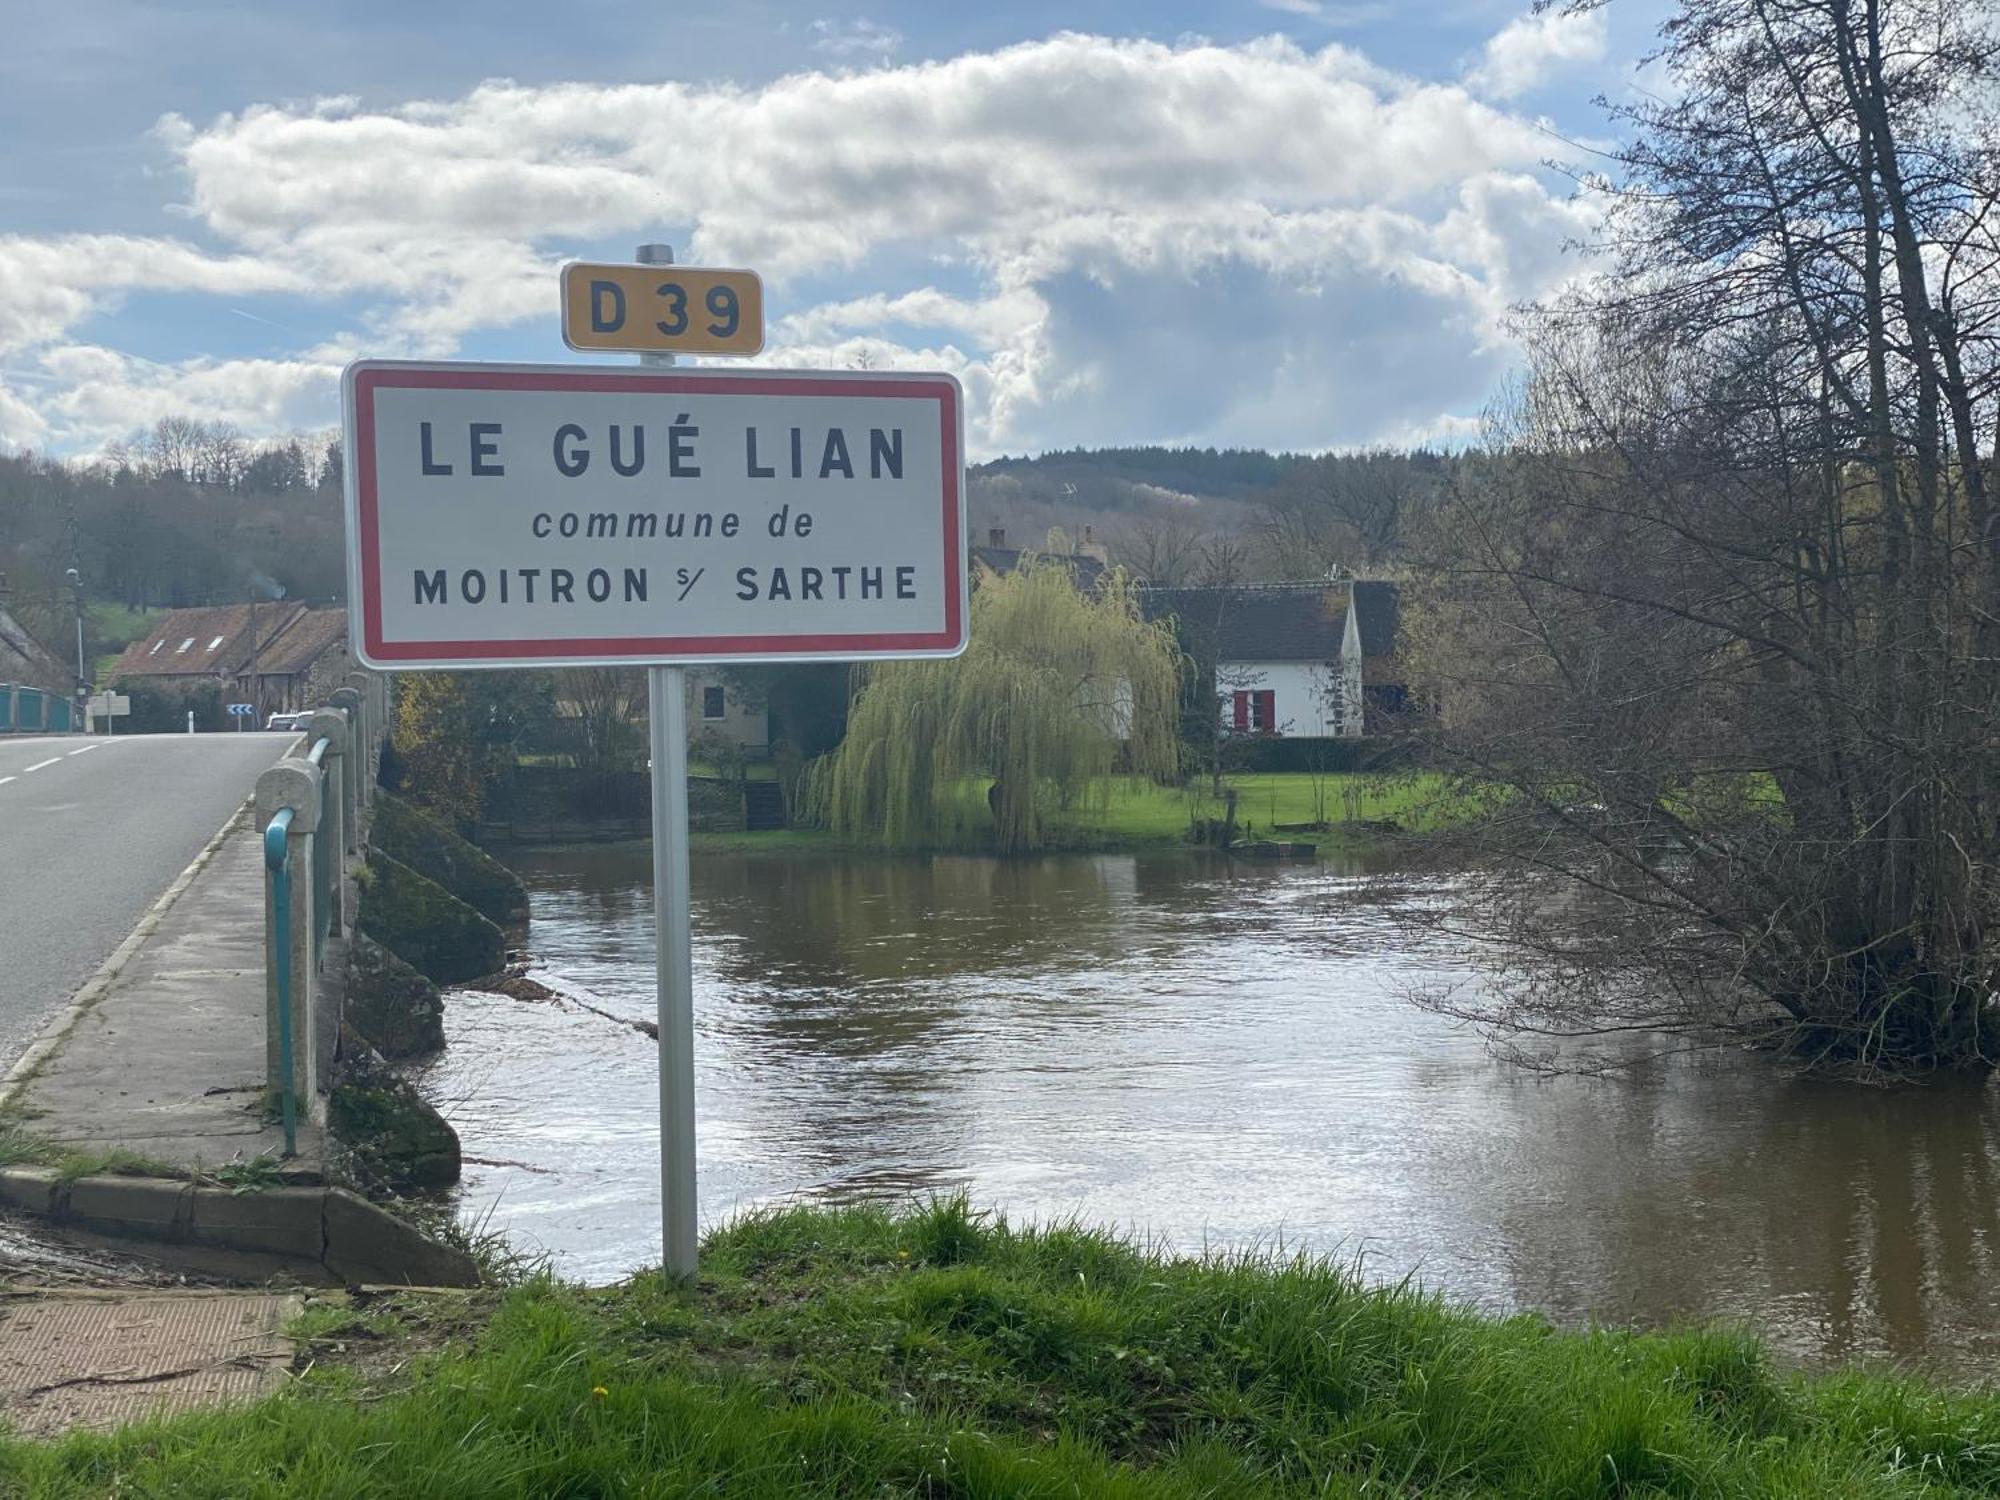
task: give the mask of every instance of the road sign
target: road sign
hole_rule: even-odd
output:
[[[624,662],[855,660],[957,655],[965,647],[967,610],[961,390],[948,374],[726,371],[364,361],[344,375],[351,636],[365,665],[385,669],[584,665]]]
[[[754,271],[653,265],[624,265],[572,262],[562,268],[561,291],[564,342],[582,352],[663,352],[691,355],[749,356],[761,351],[764,341],[762,284]]]
[[[247,703],[231,703],[226,706],[226,711],[230,716],[239,718],[252,717],[256,714],[255,705]]]
[[[97,717],[108,717],[128,716],[131,710],[129,695],[104,692],[93,696],[87,700],[87,709],[90,714]]]

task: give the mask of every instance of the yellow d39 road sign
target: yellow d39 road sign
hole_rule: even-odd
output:
[[[667,265],[595,264],[572,261],[562,269],[563,335],[569,348],[586,352],[612,351],[701,355],[748,356],[760,352],[764,339],[761,279],[752,271]]]

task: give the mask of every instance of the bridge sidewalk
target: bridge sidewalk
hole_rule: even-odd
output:
[[[183,890],[135,931],[136,942],[106,964],[117,972],[88,986],[66,1032],[54,1042],[9,1100],[32,1133],[84,1151],[118,1149],[179,1168],[206,1170],[283,1152],[283,1129],[264,1118],[265,1039],[264,898],[261,842],[248,814],[240,814],[206,852]],[[301,1111],[297,1132],[299,1155],[291,1167],[317,1173],[324,1166],[324,1135]]]

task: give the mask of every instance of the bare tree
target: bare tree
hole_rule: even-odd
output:
[[[1499,416],[1502,456],[1460,476],[1429,532],[1407,646],[1439,711],[1439,748],[1483,810],[1463,831],[1484,858],[1452,920],[1508,946],[1515,978],[1470,1010],[1512,1037],[1629,1034],[1697,1041],[1746,1036],[1779,1043],[1809,1062],[1876,1073],[1989,1068],[2000,1055],[1996,776],[2000,734],[2000,525],[1990,495],[2000,396],[2000,240],[1995,240],[1992,73],[1997,47],[1982,18],[1951,0],[1686,0],[1663,34],[1670,96],[1622,111],[1635,142],[1599,187],[1612,198],[1603,282],[1523,320],[1533,368]]]
[[[1434,500],[1445,465],[1435,453],[1376,450],[1361,453],[1332,454],[1300,463],[1259,500],[1254,528],[1275,571],[1296,577],[1320,577],[1336,569],[1352,572],[1383,564],[1399,552],[1405,531]]]
[[[1154,586],[1171,587],[1190,583],[1201,568],[1208,533],[1200,518],[1190,515],[1147,513],[1119,521],[1110,531],[1109,540],[1113,558],[1136,578]]]
[[[203,438],[202,424],[193,418],[182,416],[167,416],[159,419],[145,437],[144,445],[148,467],[155,476],[180,480],[185,483],[197,482]]]
[[[241,483],[248,461],[247,446],[239,429],[225,421],[198,424],[196,482],[212,487],[234,489]]]
[[[637,767],[644,761],[647,733],[643,719],[646,712],[646,681],[644,672],[638,668],[583,667],[560,670],[555,677],[555,693],[559,702],[573,711],[577,725],[577,740],[570,753],[577,767],[601,779]]]
[[[1200,585],[1216,587],[1232,587],[1248,581],[1257,576],[1251,557],[1251,546],[1246,538],[1230,532],[1215,532],[1205,538],[1191,581]]]

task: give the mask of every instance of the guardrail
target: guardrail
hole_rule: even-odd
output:
[[[0,733],[68,733],[72,727],[72,704],[65,696],[23,685],[0,684]]]
[[[358,672],[313,715],[305,734],[306,754],[289,754],[260,776],[255,796],[266,870],[267,1085],[281,1097],[287,1157],[296,1152],[296,1123],[302,1104],[309,1118],[323,1119],[324,1070],[332,1060],[321,1046],[322,972],[331,939],[346,935],[351,926],[347,878],[350,860],[362,853],[361,826],[372,801],[380,750],[388,728],[389,692],[386,678]]]

